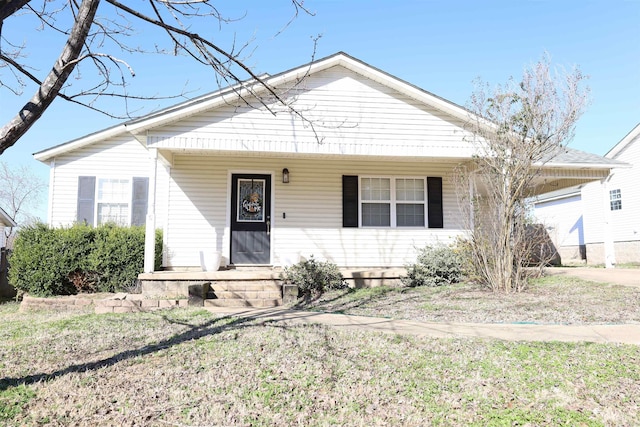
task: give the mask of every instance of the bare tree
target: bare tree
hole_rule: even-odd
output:
[[[33,173],[28,167],[24,166],[12,168],[4,162],[0,162],[0,205],[16,222],[20,226],[22,226],[41,220],[31,213],[41,200],[43,193],[46,188],[45,182],[38,176]],[[8,239],[16,233],[12,226],[5,229],[5,237]]]
[[[234,86],[248,90],[250,95],[269,108],[257,93],[256,86],[266,90],[267,95],[304,120],[303,116],[245,64],[249,49],[249,43],[238,45],[233,41],[224,48],[209,37],[202,36],[200,30],[234,21],[224,16],[209,0],[159,0],[131,1],[131,6],[116,0],[6,0],[0,3],[0,32],[6,19],[23,12],[36,16],[42,28],[54,34],[62,34],[66,39],[65,45],[49,73],[41,78],[32,71],[22,54],[25,46],[10,41],[5,33],[1,33],[0,58],[0,69],[8,70],[9,78],[0,74],[0,87],[19,95],[28,84],[38,85],[35,93],[10,122],[0,128],[0,154],[16,143],[41,116],[56,97],[99,111],[112,117],[133,118],[129,103],[134,100],[159,99],[159,96],[137,95],[128,92],[128,80],[135,75],[134,69],[123,57],[140,54],[186,55],[196,63],[212,68],[219,86]],[[151,47],[136,44],[135,30],[142,27],[160,31],[165,36]],[[115,97],[125,101],[124,113],[116,113],[101,108],[96,102],[103,97]],[[300,12],[312,14],[304,5],[304,0],[290,0],[294,11],[292,21]],[[77,76],[73,85],[69,84],[71,74]],[[185,96],[182,92],[169,97]],[[78,81],[84,81],[84,85],[79,86]]]
[[[585,84],[586,77],[577,67],[569,72],[552,70],[549,57],[545,55],[539,62],[525,69],[520,83],[511,79],[504,85],[492,89],[485,83],[478,81],[468,107],[473,115],[469,125],[474,135],[473,143],[477,154],[472,162],[460,168],[457,173],[460,205],[466,212],[470,234],[469,242],[473,268],[477,279],[494,291],[515,292],[522,290],[527,282],[525,267],[533,255],[537,235],[528,216],[536,179],[546,163],[559,153],[574,136],[575,124],[587,105],[589,92]]]

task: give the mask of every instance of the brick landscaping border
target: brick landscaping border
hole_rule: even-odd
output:
[[[60,311],[81,310],[87,310],[93,307],[95,314],[110,313],[128,313],[144,311],[151,311],[181,307],[189,307],[189,299],[142,299],[140,295],[118,294],[104,298],[100,298],[90,294],[86,295],[68,296],[61,296],[48,298],[32,297],[24,294],[19,310],[22,312],[33,310],[56,310]]]

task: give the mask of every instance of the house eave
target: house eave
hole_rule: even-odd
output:
[[[0,225],[6,226],[9,227],[16,227],[17,223],[1,208],[0,209]]]
[[[554,168],[587,169],[591,169],[600,170],[618,168],[630,168],[631,165],[621,162],[585,163],[579,163],[563,162],[555,163],[549,162],[542,165],[537,165],[543,168]]]
[[[633,129],[617,144],[608,152],[607,152],[604,157],[613,159],[617,157],[632,141],[640,135],[640,123]]]
[[[35,159],[42,162],[46,162],[55,157],[97,142],[126,133],[128,131],[123,123],[115,126],[99,131],[77,139],[49,148],[33,154]]]

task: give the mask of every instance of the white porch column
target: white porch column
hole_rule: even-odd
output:
[[[151,273],[154,271],[155,251],[155,235],[156,223],[155,219],[156,203],[156,181],[158,158],[158,152],[156,148],[149,148],[150,164],[148,201],[147,208],[145,238],[144,263],[144,273]]]
[[[604,251],[605,265],[606,268],[614,268],[616,263],[615,254],[615,249],[613,239],[612,219],[610,201],[610,196],[608,183],[611,176],[610,174],[609,177],[603,180],[602,188],[603,188],[604,221],[603,234]]]

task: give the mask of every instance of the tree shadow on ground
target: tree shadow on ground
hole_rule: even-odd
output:
[[[151,354],[182,343],[225,332],[257,325],[262,318],[262,324],[278,321],[268,317],[279,311],[285,312],[289,310],[266,310],[258,311],[253,310],[215,318],[200,325],[195,325],[169,318],[165,315],[161,315],[167,322],[190,327],[187,331],[175,335],[153,344],[146,345],[140,348],[123,351],[109,357],[96,361],[76,364],[48,373],[40,373],[28,375],[21,377],[8,377],[0,378],[0,391],[19,385],[30,385],[40,382],[46,382],[73,373],[91,371],[112,366],[124,361],[134,358]]]
[[[324,297],[320,295],[310,298],[301,300],[291,308],[293,309],[318,311],[334,313],[342,313],[348,310],[359,308],[371,308],[379,305],[388,300],[388,293],[406,294],[403,298],[393,300],[397,302],[403,302],[417,299],[423,296],[414,293],[415,288],[386,286],[382,286],[375,288],[361,289],[348,288],[337,293],[329,298]],[[358,293],[357,298],[349,296],[354,296]]]

